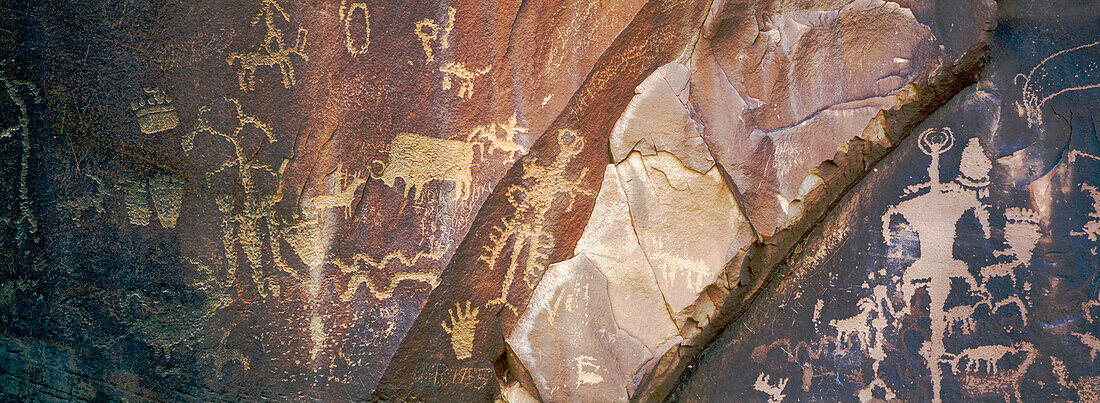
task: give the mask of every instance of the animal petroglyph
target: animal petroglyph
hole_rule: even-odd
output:
[[[418,199],[425,185],[432,180],[451,181],[459,193],[458,199],[467,199],[471,192],[473,157],[473,146],[477,143],[469,143],[464,141],[441,139],[409,133],[401,133],[394,138],[390,145],[389,162],[385,164],[377,160],[373,162],[382,166],[380,173],[371,173],[372,178],[381,179],[386,186],[395,187],[397,177],[405,181],[405,191],[413,190],[413,200]]]
[[[282,75],[282,81],[285,88],[289,88],[296,83],[293,66],[290,56],[296,55],[308,62],[308,56],[304,53],[308,31],[302,27],[298,29],[294,46],[288,48],[284,40],[284,34],[275,24],[276,11],[286,23],[290,23],[289,17],[277,0],[262,0],[262,7],[259,13],[252,19],[251,24],[255,25],[263,20],[265,24],[266,32],[264,37],[260,44],[255,50],[232,52],[226,61],[231,65],[237,62],[239,89],[244,90],[251,90],[255,89],[254,75],[257,68],[261,66],[278,67]]]
[[[368,292],[378,300],[384,300],[391,297],[396,286],[404,281],[417,281],[426,283],[433,288],[438,285],[438,276],[433,272],[428,270],[399,272],[388,278],[385,284],[377,285],[369,273],[382,271],[395,261],[407,267],[415,267],[420,259],[438,260],[442,255],[443,249],[428,253],[420,252],[415,253],[411,257],[400,251],[390,253],[378,260],[362,253],[354,255],[350,264],[337,261],[331,262],[343,272],[352,274],[345,290],[340,296],[341,300],[348,302],[364,284]],[[367,270],[362,270],[363,266],[367,267]]]
[[[769,403],[781,403],[785,397],[783,391],[786,387],[789,381],[789,378],[781,378],[773,385],[770,380],[770,376],[761,372],[753,385],[754,389],[769,395]]]
[[[474,339],[476,335],[476,328],[478,321],[479,308],[471,308],[471,301],[466,301],[464,310],[461,304],[456,302],[454,308],[448,310],[450,324],[449,326],[446,320],[440,323],[445,332],[451,336],[451,345],[457,359],[461,360],[466,359],[471,357],[472,350]]]
[[[152,134],[172,129],[178,126],[180,122],[177,111],[172,104],[172,99],[163,93],[160,89],[146,87],[142,89],[148,97],[132,102],[130,106],[132,111],[134,111],[138,121],[140,130],[146,134]]]
[[[433,42],[438,41],[441,49],[447,49],[449,46],[449,35],[454,26],[456,13],[456,9],[452,7],[448,9],[448,20],[445,27],[441,30],[440,27],[434,20],[426,18],[416,23],[414,32],[420,40],[425,54],[425,64],[431,63],[434,59],[433,46]]]
[[[593,196],[594,192],[580,185],[587,174],[587,168],[582,169],[576,179],[566,177],[565,170],[571,160],[583,150],[585,140],[572,130],[559,130],[555,137],[560,150],[548,164],[536,156],[523,163],[523,177],[519,184],[513,184],[506,190],[510,204],[516,208],[515,213],[505,218],[501,226],[494,228],[490,238],[490,244],[484,247],[485,253],[478,258],[493,268],[504,259],[508,259],[500,296],[489,301],[486,306],[497,305],[506,307],[516,314],[520,313],[518,308],[508,303],[507,298],[518,273],[522,270],[526,284],[531,287],[549,263],[548,246],[553,245],[554,237],[547,229],[552,205],[560,195],[566,195],[565,211],[572,211],[577,193]],[[526,251],[526,258],[522,258],[522,251]]]
[[[29,114],[26,96],[28,92],[33,101],[37,103],[38,90],[35,85],[27,81],[10,79],[0,69],[0,80],[3,84],[9,100],[15,105],[18,110],[15,124],[0,131],[0,140],[14,137],[18,135],[21,148],[20,155],[20,166],[18,192],[19,208],[19,217],[9,224],[16,228],[16,241],[18,249],[22,249],[29,234],[37,232],[37,221],[31,210],[31,203],[27,179],[29,172],[29,161],[31,150]]]
[[[529,133],[529,129],[518,125],[516,113],[512,113],[514,114],[504,123],[489,124],[484,126],[479,126],[471,131],[466,140],[468,142],[481,142],[483,154],[494,154],[498,152],[510,153],[512,158],[517,157],[517,154],[527,153],[527,149],[516,141],[516,135]]]
[[[1100,41],[1066,49],[1055,53],[1045,58],[1026,74],[1016,74],[1015,83],[1022,86],[1022,104],[1017,104],[1017,110],[1021,117],[1026,117],[1030,126],[1034,127],[1043,123],[1042,106],[1053,98],[1068,92],[1100,88]]]
[[[602,382],[604,379],[598,373],[600,366],[596,364],[597,361],[595,357],[583,355],[579,355],[575,357],[575,367],[577,379],[577,386],[588,384],[596,384]]]
[[[449,62],[441,66],[439,70],[445,74],[442,81],[442,87],[445,91],[451,89],[453,85],[450,75],[456,76],[458,83],[457,96],[464,99],[472,98],[474,85],[473,81],[477,78],[487,73],[492,69],[492,64],[482,69],[469,70],[463,63],[455,62]]]
[[[344,25],[346,47],[349,53],[356,56],[366,54],[369,49],[370,41],[370,14],[366,3],[360,2],[353,2],[348,4],[347,0],[342,0],[340,8],[340,17]],[[359,36],[358,42],[352,32],[351,27],[356,11],[362,11],[363,19],[365,26],[363,33]]]
[[[320,195],[310,198],[309,204],[313,209],[323,210],[331,208],[345,208],[345,218],[350,218],[352,213],[351,204],[355,198],[357,190],[366,182],[366,177],[358,174],[349,175],[338,167],[337,185],[340,190],[332,194]]]
[[[1024,401],[1019,390],[1024,376],[1039,354],[1032,344],[1025,342],[1019,342],[1012,346],[994,345],[989,345],[966,349],[947,361],[954,373],[964,373],[960,383],[964,389],[982,394],[1000,394],[1008,401]],[[1004,368],[999,363],[1004,357],[1023,355],[1019,364],[1013,369]],[[965,362],[965,366],[960,369],[960,364]]]

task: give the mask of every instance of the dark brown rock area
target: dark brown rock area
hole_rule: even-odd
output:
[[[1094,123],[1100,92],[1100,9],[1088,1],[897,0],[530,0],[433,2],[344,0],[0,1],[0,395],[4,401],[134,401],[309,400],[488,401],[1099,400],[1100,300],[1096,283],[1100,229],[1100,142]]]

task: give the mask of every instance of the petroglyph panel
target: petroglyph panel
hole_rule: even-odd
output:
[[[1096,116],[1095,7],[1080,2],[843,0],[826,2],[613,0],[413,2],[247,0],[231,2],[62,1],[12,3],[0,41],[0,327],[0,400],[212,401],[265,399],[447,401],[666,400],[685,370],[716,394],[685,386],[675,397],[701,401],[1000,400],[1096,400],[1100,390],[1100,294],[1095,290],[1100,228]],[[913,131],[909,129],[967,82],[984,51],[972,44],[989,39],[986,71],[967,97]],[[741,332],[721,340],[702,363],[692,361],[718,331]],[[837,211],[810,234],[828,209]]]
[[[752,308],[726,330],[676,394],[682,399],[760,399],[761,393],[782,393],[785,399],[941,401],[982,400],[1024,401],[1053,399],[1088,400],[1095,393],[1090,385],[1098,368],[1096,282],[1096,242],[1093,236],[1097,169],[1095,129],[1089,122],[1098,114],[1092,89],[1043,89],[1040,81],[1088,80],[1089,74],[1045,76],[1044,68],[1087,68],[1092,60],[1059,49],[1086,51],[1088,47],[1039,29],[1004,32],[996,46],[1021,40],[1055,40],[1039,49],[997,48],[975,84],[965,89],[923,122],[830,212],[821,225],[808,235],[777,275],[778,285],[762,294]],[[1026,11],[1012,2],[1006,11],[1026,20],[1061,6]],[[792,382],[779,387],[776,379],[803,379],[799,388]]]

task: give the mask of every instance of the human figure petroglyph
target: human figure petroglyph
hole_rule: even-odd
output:
[[[489,301],[485,306],[498,305],[509,309],[518,316],[521,310],[507,302],[507,297],[516,279],[518,272],[522,269],[525,283],[531,287],[550,262],[546,246],[553,245],[554,237],[547,229],[552,203],[562,195],[566,197],[564,211],[572,210],[578,194],[593,195],[595,193],[581,185],[587,173],[587,168],[582,168],[575,179],[567,177],[565,171],[569,163],[584,149],[585,140],[575,131],[562,129],[555,136],[559,151],[546,165],[538,156],[523,162],[523,180],[518,184],[510,185],[506,191],[509,202],[516,209],[515,213],[504,219],[501,225],[492,230],[489,244],[484,247],[485,253],[478,258],[493,268],[506,257],[508,261],[500,296]],[[522,251],[526,251],[526,258],[521,258]]]
[[[304,52],[307,30],[299,29],[297,38],[294,47],[275,50],[259,50],[243,52],[232,52],[226,62],[231,65],[238,61],[238,77],[240,90],[255,90],[255,70],[261,66],[277,67],[281,70],[284,88],[289,88],[296,83],[294,68],[289,55],[296,55],[308,61],[308,57]]]
[[[449,35],[454,26],[456,12],[456,8],[450,7],[448,10],[448,19],[445,27],[441,30],[440,26],[432,19],[425,18],[415,24],[414,32],[420,40],[425,54],[425,64],[431,63],[434,59],[433,46],[433,42],[438,41],[441,49],[447,49],[449,46]]]
[[[492,69],[492,65],[488,65],[487,67],[480,69],[469,70],[464,63],[456,62],[449,62],[440,67],[439,71],[445,73],[441,85],[444,90],[450,90],[453,85],[450,75],[457,77],[458,85],[457,96],[463,99],[467,99],[471,98],[473,94],[474,80],[486,74]]]
[[[405,193],[413,189],[413,200],[418,199],[426,184],[434,180],[449,181],[454,184],[459,194],[457,199],[466,200],[471,193],[473,158],[473,146],[477,144],[464,141],[441,139],[409,133],[401,133],[394,138],[390,145],[389,162],[385,163],[375,159],[374,164],[381,167],[379,172],[370,174],[373,179],[381,179],[386,186],[395,187],[397,177],[405,181]]]
[[[976,328],[975,308],[987,305],[993,315],[1010,306],[1014,307],[1022,321],[1027,324],[1027,300],[1018,295],[1008,295],[995,299],[985,285],[993,277],[1007,277],[1018,287],[1015,269],[1028,264],[1041,234],[1036,213],[1026,208],[1006,208],[1004,235],[1008,248],[994,251],[994,257],[1009,257],[1006,261],[979,268],[980,279],[971,274],[969,265],[952,256],[959,220],[970,211],[978,221],[984,237],[990,237],[988,206],[982,200],[988,195],[989,175],[992,165],[978,140],[972,137],[962,152],[958,176],[953,182],[941,183],[939,171],[939,156],[952,148],[955,139],[948,128],[926,130],[918,137],[918,146],[931,160],[928,170],[929,182],[906,188],[902,202],[888,209],[882,219],[882,234],[888,246],[894,243],[889,225],[896,215],[901,215],[920,240],[920,257],[904,270],[900,284],[905,304],[912,304],[917,290],[924,288],[929,295],[930,337],[920,348],[932,377],[933,401],[939,401],[942,376],[940,365],[957,363],[960,355],[981,359],[978,353],[997,350],[997,346],[979,346],[954,354],[947,353],[943,343],[944,337],[950,332],[972,333]],[[968,294],[979,299],[971,304],[947,309],[946,300],[952,290],[951,279],[962,279],[969,287]],[[1030,284],[1025,281],[1022,288],[1030,290]]]
[[[489,155],[499,152],[509,153],[512,159],[528,151],[526,148],[517,142],[516,135],[529,133],[529,129],[518,124],[516,113],[513,113],[511,117],[503,123],[492,123],[474,128],[466,138],[466,142],[480,142],[482,145],[483,154]]]
[[[1026,117],[1030,126],[1034,127],[1043,123],[1042,106],[1053,98],[1068,92],[1100,88],[1100,41],[1069,48],[1055,53],[1043,59],[1026,74],[1020,73],[1014,77],[1015,84],[1021,85],[1022,103],[1016,105],[1019,116]],[[1062,81],[1070,78],[1080,81],[1075,83],[1066,83]]]
[[[231,65],[237,62],[239,86],[240,90],[251,90],[255,89],[254,75],[257,67],[263,66],[278,67],[282,75],[282,80],[285,88],[289,88],[295,84],[294,67],[289,56],[296,55],[308,62],[308,57],[305,52],[307,30],[303,28],[298,29],[294,46],[288,48],[285,43],[284,34],[275,24],[276,11],[285,22],[290,23],[289,17],[277,0],[262,0],[262,6],[260,12],[252,19],[251,24],[256,26],[262,19],[265,24],[265,35],[260,44],[255,50],[232,52],[226,61]]]
[[[471,301],[466,301],[464,310],[461,304],[456,302],[454,308],[448,310],[450,325],[445,319],[441,324],[443,330],[451,336],[451,345],[457,359],[461,360],[471,358],[474,339],[476,335],[476,327],[478,323],[479,308],[475,307],[471,309]]]
[[[270,278],[261,274],[263,255],[265,248],[272,254],[277,267],[301,280],[282,260],[277,243],[277,232],[278,222],[275,218],[274,206],[281,200],[281,194],[267,194],[256,189],[257,181],[255,174],[268,175],[278,180],[278,171],[254,158],[254,154],[245,152],[246,128],[256,128],[260,133],[260,147],[269,146],[276,142],[274,131],[271,127],[254,116],[245,113],[241,104],[236,98],[226,98],[234,107],[236,126],[228,131],[221,131],[214,127],[209,119],[210,107],[200,107],[195,128],[181,137],[181,146],[190,157],[193,153],[214,154],[214,150],[194,150],[194,139],[200,134],[213,136],[226,141],[232,146],[232,154],[216,168],[206,173],[208,177],[235,167],[237,181],[244,193],[244,199],[238,204],[230,194],[218,195],[216,199],[219,211],[223,213],[222,231],[227,265],[231,273],[235,273],[237,268],[237,247],[241,250],[248,262],[251,276],[261,295],[266,297],[270,289],[278,285],[270,282]],[[263,235],[265,227],[267,236]]]
[[[368,53],[370,42],[370,13],[366,3],[360,2],[353,2],[349,5],[347,0],[341,0],[340,13],[340,17],[344,25],[346,47],[349,53],[356,56]],[[351,24],[354,18],[356,11],[362,11],[365,28],[360,41],[362,45],[357,45],[351,31]]]
[[[963,279],[973,291],[979,289],[977,280],[970,274],[968,265],[952,256],[958,221],[968,212],[973,212],[980,223],[984,236],[989,237],[988,210],[980,198],[980,192],[988,183],[989,163],[964,162],[967,166],[959,166],[964,175],[952,183],[941,183],[939,165],[941,155],[952,148],[954,141],[953,132],[948,128],[926,130],[918,136],[918,147],[932,158],[928,169],[929,183],[918,187],[917,193],[910,193],[902,197],[912,196],[887,210],[882,219],[883,225],[882,233],[887,246],[893,243],[889,228],[894,215],[901,215],[918,235],[920,242],[920,257],[904,271],[901,286],[905,303],[911,303],[918,289],[924,288],[930,296],[929,314],[931,321],[931,334],[920,350],[932,375],[933,401],[939,401],[942,376],[939,364],[946,353],[943,343],[948,323],[945,306],[953,278]],[[971,141],[968,147],[975,151],[967,153],[974,158],[985,158],[977,141]]]

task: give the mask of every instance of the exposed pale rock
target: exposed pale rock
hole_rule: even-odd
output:
[[[822,4],[805,9],[775,4],[767,13],[768,3],[760,3],[756,9],[736,9],[736,20],[762,18],[758,33],[749,25],[701,42],[693,58],[695,69],[691,74],[692,103],[705,127],[703,135],[715,158],[726,166],[744,196],[745,208],[756,229],[768,236],[787,222],[786,209],[809,170],[829,158],[848,140],[858,135],[877,112],[898,104],[892,95],[915,78],[939,66],[934,50],[936,42],[928,27],[918,22],[910,10],[882,0],[860,0],[846,3]]]
[[[629,207],[614,164],[608,166],[605,171],[604,180],[592,214],[583,234],[577,245],[575,253],[587,257],[600,271],[606,279],[612,309],[617,326],[641,341],[653,353],[678,331],[670,316],[649,260],[639,244],[635,228],[632,224]]]
[[[622,162],[634,150],[646,155],[653,155],[658,151],[666,151],[676,156],[689,168],[701,173],[705,172],[713,166],[713,161],[700,134],[701,127],[692,118],[689,103],[690,93],[688,85],[689,69],[678,61],[659,68],[637,87],[635,96],[620,119],[616,123],[610,138],[611,153],[615,163]]]
[[[542,398],[549,401],[627,401],[628,389],[634,371],[651,355],[642,343],[617,327],[610,306],[606,279],[588,259],[582,255],[566,261],[550,265],[532,296],[527,310],[517,323],[509,342],[519,359],[531,373]]]
[[[617,168],[640,245],[652,267],[658,283],[673,314],[679,315],[696,300],[703,289],[715,281],[727,262],[752,239],[752,232],[717,169],[713,168],[704,174],[690,170],[671,154],[659,151],[655,156],[643,156],[639,153],[633,153]],[[682,325],[682,318],[677,318],[678,323]]]

